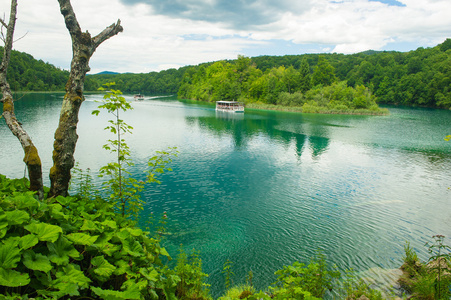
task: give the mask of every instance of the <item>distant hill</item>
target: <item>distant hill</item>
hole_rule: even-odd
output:
[[[121,73],[109,71],[104,71],[99,73],[93,74],[94,75],[116,75]]]
[[[364,52],[348,55],[334,53],[330,54],[314,54],[250,57],[251,63],[263,74],[272,73],[277,75],[276,69],[280,67],[288,68],[292,67],[296,72],[300,71],[301,64],[304,59],[308,62],[310,74],[313,75],[321,56],[332,66],[337,81],[346,81],[347,85],[351,87],[362,85],[369,88],[378,98],[378,102],[408,105],[413,105],[446,108],[451,108],[451,39],[447,39],[443,43],[431,48],[420,48],[407,52],[369,50]],[[106,71],[86,77],[85,86],[85,91],[94,91],[107,82],[116,82],[116,88],[125,93],[166,94],[174,94],[179,92],[182,84],[187,88],[197,76],[204,76],[205,70],[216,62],[209,62],[197,65],[155,72],[135,74]],[[69,75],[69,71],[63,70],[41,60],[36,60],[29,54],[16,51],[12,51],[10,66],[8,72],[8,80],[12,89],[16,91],[63,91]],[[239,82],[227,82],[233,87],[241,86],[243,79],[256,74],[243,74],[239,77]],[[243,72],[237,59],[224,61],[236,66],[236,72]],[[270,90],[272,86],[279,86],[273,76],[267,76],[271,81],[267,85]],[[231,87],[223,86],[224,91],[231,90]],[[0,47],[0,56],[4,48]],[[264,81],[258,84],[265,86]],[[253,89],[257,92],[255,83]]]
[[[447,39],[443,43],[431,48],[420,48],[408,52],[386,51],[375,51],[371,50],[349,55],[333,53],[327,54],[314,54],[252,57],[247,60],[230,60],[199,65],[186,70],[178,95],[183,98],[215,100],[240,99],[244,101],[257,101],[270,104],[277,104],[281,93],[293,94],[301,89],[301,84],[308,76],[314,90],[316,84],[329,85],[330,81],[322,80],[327,78],[342,82],[351,87],[365,86],[376,96],[379,103],[384,103],[400,105],[433,107],[451,109],[451,39]],[[301,70],[303,61],[307,63],[307,69]]]

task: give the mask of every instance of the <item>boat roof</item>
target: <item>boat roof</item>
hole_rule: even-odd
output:
[[[216,103],[225,104],[241,104],[240,102],[234,101],[216,101]]]

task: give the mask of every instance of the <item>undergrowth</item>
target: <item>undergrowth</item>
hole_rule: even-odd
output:
[[[166,262],[172,258],[161,244],[161,235],[156,232],[152,234],[137,227],[135,221],[126,218],[114,210],[114,204],[97,196],[88,198],[81,196],[49,198],[42,201],[36,199],[33,193],[28,191],[28,181],[24,179],[9,179],[0,174],[0,299],[125,299],[210,300],[209,286],[206,282],[208,275],[202,271],[202,263],[199,253],[193,250],[190,254],[181,249],[175,267],[171,269]],[[268,289],[257,291],[253,285],[253,273],[249,272],[245,283],[232,286],[233,264],[229,261],[224,264],[224,274],[228,279],[229,287],[220,300],[248,299],[254,300],[285,299],[320,299],[330,290],[338,291],[343,288],[338,280],[340,273],[334,268],[330,269],[323,254],[319,252],[308,264],[296,262],[275,272],[276,280]],[[352,278],[348,280],[346,294],[339,299],[357,299],[356,296],[365,295],[371,299],[382,299],[367,285]]]
[[[420,261],[414,249],[407,242],[404,248],[405,252],[404,263],[401,268],[403,273],[399,280],[400,285],[410,294],[412,299],[428,300],[439,299],[451,299],[451,268],[450,264],[451,252],[451,248],[444,243],[444,235],[433,235],[433,242],[426,243],[430,256],[427,262]]]

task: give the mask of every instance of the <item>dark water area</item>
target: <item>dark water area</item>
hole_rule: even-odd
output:
[[[227,259],[233,262],[234,283],[243,283],[248,272],[252,270],[257,288],[263,288],[274,281],[274,271],[295,261],[307,262],[319,248],[331,264],[336,264],[340,270],[351,268],[363,273],[378,270],[376,276],[386,276],[383,272],[400,267],[405,241],[409,241],[423,260],[429,255],[424,245],[435,234],[445,234],[448,245],[451,234],[451,144],[442,138],[451,133],[451,112],[431,109],[391,107],[389,116],[363,116],[300,114],[246,109],[245,114],[217,113],[211,104],[177,100],[170,97],[148,99],[133,103],[134,109],[121,115],[134,129],[134,134],[125,137],[131,149],[135,164],[132,173],[138,178],[143,177],[147,160],[158,150],[174,147],[180,152],[171,165],[173,171],[161,177],[162,184],[149,186],[143,193],[146,204],[142,215],[143,225],[152,215],[159,216],[166,210],[169,217],[165,246],[175,258],[181,243],[188,252],[192,249],[200,250],[205,272],[210,274],[213,295],[219,295],[224,287],[222,268]],[[17,116],[32,137],[40,152],[46,184],[51,163],[53,136],[58,120],[62,94],[26,94],[16,105]],[[75,156],[81,168],[90,168],[95,176],[98,169],[114,158],[101,147],[110,136],[103,129],[110,117],[104,112],[97,118],[90,113],[98,104],[94,102],[101,95],[90,95],[82,105],[78,130],[79,138]],[[0,122],[0,173],[12,177],[22,177],[24,173],[22,148],[1,119]]]

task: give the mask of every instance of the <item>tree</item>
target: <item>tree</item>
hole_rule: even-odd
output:
[[[69,79],[66,85],[66,93],[63,100],[58,127],[55,133],[54,149],[53,154],[53,165],[50,171],[51,188],[49,194],[52,198],[59,195],[66,196],[68,191],[69,183],[71,177],[70,172],[74,165],[74,156],[75,148],[78,137],[76,132],[79,108],[84,100],[84,84],[86,73],[90,70],[89,61],[94,52],[101,43],[113,36],[123,31],[122,27],[119,20],[105,29],[99,34],[92,38],[88,31],[84,32],[81,29],[69,0],[58,0],[60,7],[60,11],[64,18],[66,26],[71,36],[73,53],[70,72]]]
[[[24,151],[24,161],[27,167],[30,181],[30,190],[36,191],[39,198],[42,199],[44,195],[43,193],[42,170],[41,161],[38,152],[29,135],[23,128],[21,124],[16,118],[14,110],[14,101],[10,87],[7,81],[7,74],[13,42],[13,38],[17,11],[17,0],[11,0],[11,6],[9,22],[7,25],[5,20],[0,19],[2,28],[6,28],[6,38],[3,34],[3,29],[2,32],[2,38],[4,45],[3,58],[0,67],[0,86],[3,97],[1,101],[3,104],[3,115],[7,124],[11,131],[19,140]]]
[[[336,79],[334,67],[322,56],[318,56],[318,63],[314,70],[312,78],[312,82],[314,86],[322,84],[324,86],[328,86],[332,84]]]
[[[307,60],[305,56],[302,60],[300,67],[300,90],[303,94],[311,88],[311,79],[310,68]]]

